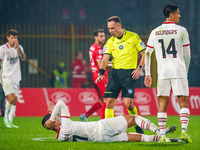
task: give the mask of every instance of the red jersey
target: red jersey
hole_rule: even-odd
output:
[[[107,70],[105,70],[104,77],[102,81],[101,82],[97,82],[97,84],[94,83],[96,79],[98,76],[99,69],[97,61],[102,59],[103,57],[103,50],[101,46],[101,45],[95,43],[92,45],[91,46],[89,51],[90,65],[92,72],[92,78],[93,84],[96,90],[99,97],[103,97],[105,90],[108,80]]]
[[[89,52],[90,64],[92,72],[93,73],[98,73],[99,69],[97,62],[97,61],[102,59],[103,57],[103,50],[101,46],[101,45],[94,43],[95,44],[91,45]]]

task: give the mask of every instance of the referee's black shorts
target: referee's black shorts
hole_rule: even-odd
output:
[[[136,69],[112,69],[111,75],[108,82],[104,96],[106,98],[117,98],[121,90],[122,90],[122,97],[134,98],[135,86],[135,82],[137,81],[133,79],[131,73]]]

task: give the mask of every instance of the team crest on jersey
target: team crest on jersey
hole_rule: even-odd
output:
[[[140,44],[143,49],[146,48],[146,44],[145,46],[144,42],[140,42]]]
[[[99,53],[99,54],[103,54],[103,52],[100,48]]]
[[[95,49],[95,47],[91,46],[90,49],[92,51],[96,50]]]
[[[107,51],[107,47],[103,47],[103,53],[106,53]]]
[[[131,94],[133,93],[133,90],[132,89],[128,89],[128,93]]]
[[[119,48],[121,51],[123,49],[123,45],[120,45]]]

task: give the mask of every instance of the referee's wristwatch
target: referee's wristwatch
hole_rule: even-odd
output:
[[[142,71],[143,67],[140,65],[137,67],[140,68]]]

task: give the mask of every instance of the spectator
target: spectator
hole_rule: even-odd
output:
[[[65,66],[64,62],[60,62],[58,66],[57,65],[57,69],[54,69],[53,72],[52,76],[50,81],[52,86],[55,88],[67,88],[68,86],[68,82],[67,84],[68,78],[68,72],[64,70]]]
[[[86,62],[83,58],[83,56],[82,52],[78,52],[76,55],[76,59],[75,60],[72,64],[72,87],[75,88],[83,88],[86,86],[87,78],[86,72],[87,74]]]

